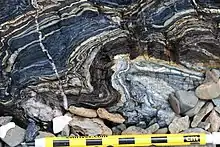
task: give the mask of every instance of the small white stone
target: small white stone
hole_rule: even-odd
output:
[[[5,138],[5,137],[7,133],[10,129],[15,128],[15,123],[13,122],[9,122],[8,124],[4,125],[3,124],[0,128],[0,138]]]
[[[61,132],[64,128],[65,126],[69,124],[69,122],[73,119],[71,117],[67,116],[57,116],[59,117],[55,117],[53,120],[53,131],[55,134]]]

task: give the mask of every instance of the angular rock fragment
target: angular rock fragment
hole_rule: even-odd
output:
[[[18,145],[24,141],[25,135],[25,130],[16,125],[15,128],[9,130],[4,138],[1,139],[8,145],[12,147],[14,147]]]
[[[109,113],[106,109],[102,108],[98,108],[97,111],[98,116],[101,118],[106,119],[115,123],[122,123],[126,120],[119,114],[115,114]]]
[[[182,117],[178,118],[180,117],[175,117],[171,124],[169,125],[169,129],[170,133],[174,133],[172,134],[178,133],[180,132],[188,129],[190,124],[189,117],[190,116],[184,116],[186,117]]]
[[[65,126],[69,124],[69,122],[73,119],[71,117],[67,116],[58,116],[60,117],[55,117],[53,120],[53,131],[55,134],[61,132],[65,127]]]
[[[70,126],[69,125],[65,125],[65,126],[62,131],[61,134],[61,136],[66,136],[67,138],[70,134]]]
[[[191,124],[191,127],[197,127],[198,125],[205,116],[210,112],[211,112],[214,107],[212,103],[208,103],[198,112],[199,113],[195,115]]]
[[[184,114],[189,116],[190,117],[191,117],[197,114],[205,104],[207,102],[200,100],[199,100],[195,106],[193,106],[195,107],[184,113]]]
[[[29,123],[26,129],[25,137],[25,141],[28,142],[34,141],[35,138],[38,134],[38,132],[40,129],[39,125],[38,127],[34,120],[29,119]]]
[[[180,91],[176,91],[175,94],[175,95],[179,102],[180,108],[181,113],[183,113],[193,108],[194,108],[198,101],[198,99],[195,95],[194,91],[188,91],[178,90]]]
[[[216,112],[218,112],[220,115],[220,106],[219,108],[218,106],[214,108]]]
[[[70,106],[68,110],[72,113],[78,115],[78,116],[89,117],[89,118],[92,117],[97,117],[97,115],[96,110],[90,109],[85,108],[81,107]]]
[[[112,133],[111,129],[107,127],[101,119],[97,118],[85,118],[77,116],[73,116],[72,121],[69,122],[69,124],[74,132],[75,133],[79,133],[78,135],[80,134],[92,136],[97,135],[111,135]]]
[[[209,130],[209,132],[218,132],[218,131],[220,127],[220,115],[214,110],[212,110],[212,111],[208,117],[206,121],[210,123],[211,124]]]

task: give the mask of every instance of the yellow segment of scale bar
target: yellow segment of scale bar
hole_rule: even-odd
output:
[[[122,135],[102,136],[94,136],[74,137],[50,137],[46,138],[46,147],[128,147],[153,146],[151,145],[160,146],[171,146],[186,145],[184,146],[195,144],[205,145],[206,143],[206,134],[194,133],[196,134],[157,134],[137,135]]]

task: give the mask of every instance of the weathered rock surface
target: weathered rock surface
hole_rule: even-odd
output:
[[[97,117],[97,115],[96,110],[90,109],[85,108],[81,107],[70,106],[68,110],[72,113],[78,115],[78,116],[89,117],[89,118],[92,117]]]
[[[180,133],[205,133],[209,134],[211,133],[201,128],[190,128]]]
[[[29,123],[26,129],[25,136],[25,141],[28,142],[34,141],[34,140],[38,134],[38,132],[40,129],[39,125],[38,127],[34,120],[29,119]]]
[[[3,141],[7,144],[12,147],[14,147],[18,145],[24,141],[25,135],[25,130],[16,125],[15,128],[9,130],[6,135],[5,138],[2,138]]]
[[[96,135],[111,135],[112,133],[111,129],[107,127],[101,119],[97,118],[85,118],[77,116],[73,116],[72,122],[71,120],[69,123],[69,124],[74,132],[75,133],[79,132],[80,134],[93,136]]]
[[[175,115],[168,102],[169,95],[176,90],[187,90],[194,87],[193,80],[198,82],[198,79],[202,79],[201,74],[196,72],[191,72],[186,69],[177,67],[171,69],[171,67],[162,62],[155,60],[154,62],[148,60],[143,56],[139,57],[134,60],[130,60],[128,56],[124,55],[115,57],[115,65],[112,67],[115,72],[112,77],[112,83],[114,88],[121,92],[122,97],[120,101],[117,105],[122,108],[121,111],[123,114],[123,116],[127,116],[128,118],[133,119],[137,118],[136,122],[144,119],[148,124],[155,117],[160,127],[169,125],[173,119]],[[181,79],[185,76],[190,77],[188,81]],[[174,77],[171,71],[179,70],[175,73]],[[133,114],[131,117],[131,113]],[[133,113],[131,112],[136,111]]]
[[[195,92],[196,96],[200,98],[201,99],[207,100],[211,99],[216,98],[219,96],[220,96],[220,79],[217,83],[215,82],[208,82],[201,85],[196,88]]]
[[[205,116],[210,112],[211,112],[214,107],[212,103],[208,103],[198,112],[199,113],[195,115],[191,124],[191,127],[197,127],[198,125]]]
[[[52,109],[52,108],[45,104],[40,102],[33,98],[34,99],[30,99],[26,101],[26,102],[22,104],[22,107],[27,115],[32,118],[36,118],[42,121],[51,121],[56,115],[58,113],[56,109]]]
[[[126,120],[119,114],[115,114],[109,113],[106,109],[102,108],[99,108],[97,111],[98,116],[103,119],[105,119],[111,121],[115,123],[122,123]]]
[[[169,101],[171,107],[176,114],[180,114],[180,110],[181,112],[180,107],[180,103],[178,99],[176,98],[174,94],[170,94],[168,101]]]
[[[178,90],[180,91],[176,91],[175,94],[175,95],[179,102],[180,108],[180,112],[183,113],[195,107],[195,106],[198,102],[198,98],[195,95],[194,91],[188,91]]]
[[[211,124],[209,130],[211,132],[218,132],[218,131],[220,127],[220,115],[214,110],[212,110],[212,111],[208,117],[206,121],[210,123]]]
[[[174,133],[172,134],[178,133],[180,132],[188,129],[190,124],[189,117],[190,116],[184,116],[186,117],[182,117],[178,118],[180,117],[175,117],[171,124],[170,124],[168,128],[169,128],[170,133]]]
[[[184,113],[184,114],[189,116],[190,117],[191,117],[197,114],[205,104],[207,102],[200,100],[199,99],[198,103],[194,106],[195,107],[190,110]]]

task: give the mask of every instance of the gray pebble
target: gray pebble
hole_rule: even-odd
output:
[[[116,127],[112,127],[112,130],[111,128],[113,135],[120,135],[122,131],[118,128]]]
[[[194,108],[198,101],[198,96],[197,98],[194,92],[195,91],[190,91],[178,90],[180,91],[176,91],[175,95],[179,102],[180,108],[180,113],[183,113],[193,108]]]
[[[124,124],[120,124],[116,126],[119,130],[124,131],[126,129],[126,125]]]
[[[2,138],[3,141],[7,144],[12,147],[16,146],[23,142],[25,137],[25,130],[16,125],[15,128],[9,130],[6,135],[5,138]]]
[[[10,122],[13,118],[12,116],[1,116],[0,119],[0,126],[3,125],[5,125]]]
[[[205,129],[199,128],[190,128],[186,130],[185,130],[182,132],[180,133],[203,133],[210,134],[210,132],[203,130]]]
[[[184,113],[184,115],[189,115],[187,116],[191,117],[197,114],[205,104],[207,102],[200,100],[199,100],[197,104],[196,103],[195,107]]]

